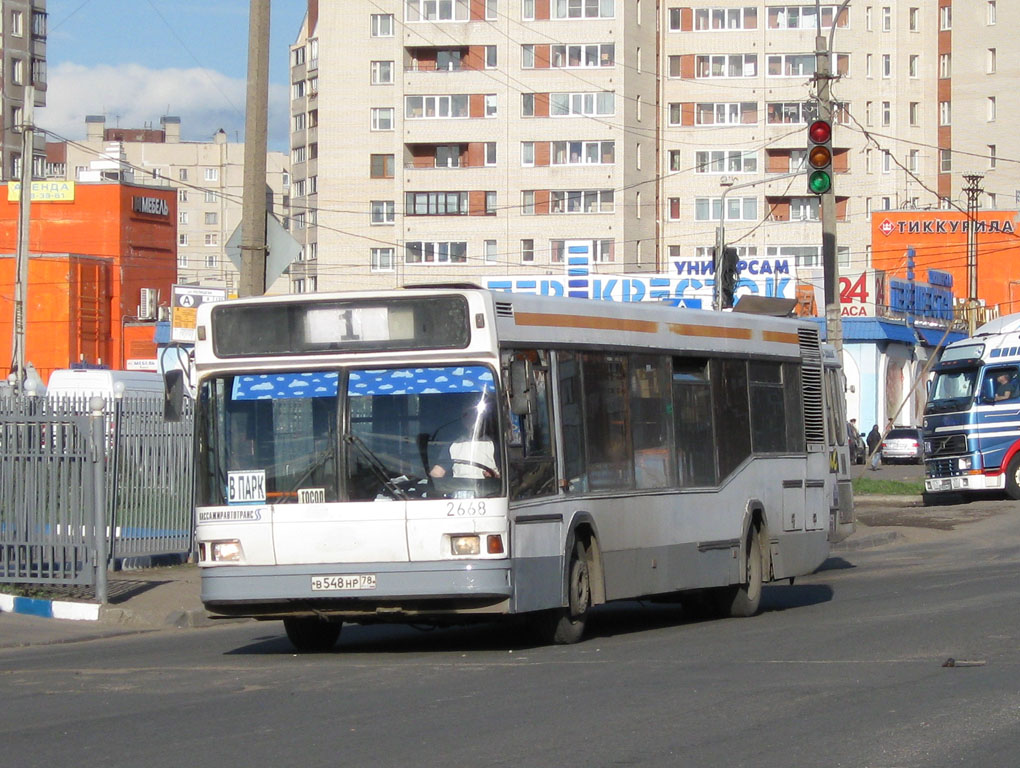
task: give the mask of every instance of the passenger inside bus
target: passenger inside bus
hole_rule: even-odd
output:
[[[461,415],[461,433],[450,443],[448,460],[439,462],[432,467],[429,474],[434,478],[445,478],[449,472],[454,478],[473,479],[496,478],[500,477],[493,437],[493,410],[490,403],[483,399],[476,404],[465,407]]]
[[[1018,393],[1018,388],[1017,375],[1016,371],[1000,370],[995,374],[994,395],[993,397],[994,401],[1008,400],[1016,398]]]

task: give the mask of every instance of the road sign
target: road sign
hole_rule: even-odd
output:
[[[226,289],[197,287],[193,286],[173,285],[172,290],[171,323],[171,342],[195,343],[197,308],[200,304],[224,301],[227,297]]]
[[[297,259],[301,251],[301,244],[289,233],[282,226],[272,214],[267,213],[266,239],[267,253],[265,276],[267,288],[280,277],[288,266]],[[239,224],[228,240],[225,250],[228,257],[234,266],[241,272],[241,232],[242,228]]]

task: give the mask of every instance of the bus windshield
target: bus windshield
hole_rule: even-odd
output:
[[[216,377],[203,383],[199,447],[201,476],[198,504],[327,502],[460,497],[499,496],[502,492],[501,456],[493,370],[484,365],[339,370],[335,371],[297,371]],[[259,489],[253,494],[235,494],[235,487]]]
[[[925,409],[927,413],[932,413],[965,407],[975,394],[975,389],[978,378],[978,368],[942,372],[937,374],[933,382],[930,395]]]

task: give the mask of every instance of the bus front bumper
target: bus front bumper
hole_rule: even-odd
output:
[[[925,479],[925,492],[930,493],[993,490],[1001,490],[1005,487],[1004,483],[1005,475],[1001,474],[990,475],[980,474],[972,474],[947,477]]]
[[[443,562],[330,564],[271,566],[215,566],[203,568],[201,598],[208,611],[224,616],[270,619],[304,615],[331,615],[351,620],[380,621],[413,617],[480,613],[490,615],[508,613],[512,590],[510,560],[467,561],[459,560]]]

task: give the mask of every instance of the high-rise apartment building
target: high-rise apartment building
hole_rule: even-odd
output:
[[[874,212],[951,206],[973,161],[990,171],[1018,140],[1003,130],[1015,105],[997,96],[1018,82],[1008,40],[1012,8],[996,16],[996,2],[971,3],[953,19],[951,0],[832,3],[717,0],[695,5],[644,0],[351,0],[342,4],[310,1],[304,25],[291,51],[293,211],[303,218],[293,232],[305,245],[304,260],[291,269],[293,291],[381,287],[446,280],[478,280],[510,274],[563,274],[566,243],[588,242],[596,271],[706,274],[720,221],[743,261],[821,284],[820,199],[808,192],[803,168],[809,123],[819,114],[816,49],[829,50],[839,269],[859,272],[869,266]]]
[[[177,240],[178,282],[237,289],[239,273],[226,255],[227,242],[240,223],[243,188],[244,143],[228,142],[225,131],[219,130],[209,142],[181,141],[180,117],[162,116],[159,129],[108,127],[104,116],[86,116],[86,137],[84,141],[62,143],[50,149],[49,177],[94,181],[144,177],[146,184],[160,183],[177,188]],[[287,224],[290,180],[286,153],[268,151],[266,195],[268,210]],[[289,281],[282,277],[277,286],[269,286],[270,291],[290,291]]]
[[[46,103],[47,78],[46,63],[47,17],[45,0],[1,0],[0,6],[0,61],[2,68],[0,91],[3,115],[0,121],[0,150],[2,157],[0,176],[3,180],[18,179],[20,175],[20,164],[23,150],[21,128],[26,118],[24,111],[27,85],[34,88],[34,107],[43,107]],[[36,176],[41,177],[45,147],[45,137],[35,136],[35,162]]]

